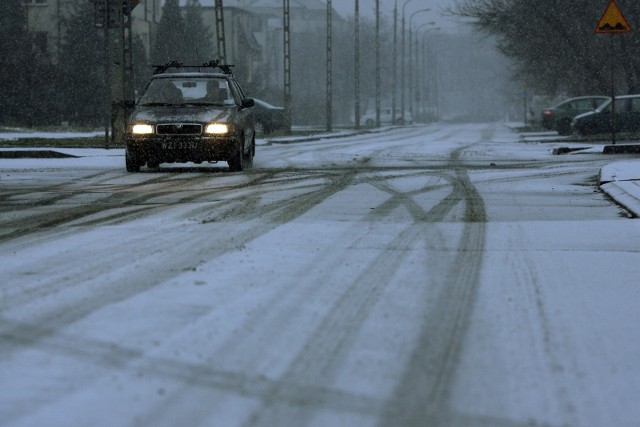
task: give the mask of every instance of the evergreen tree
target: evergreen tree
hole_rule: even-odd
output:
[[[148,57],[142,40],[140,36],[135,34],[132,41],[133,57],[134,89],[136,93],[136,98],[142,94],[152,74],[152,68],[149,63]]]
[[[188,59],[185,50],[185,26],[178,0],[166,0],[162,10],[162,17],[159,23],[155,41],[152,48],[151,58],[153,65],[162,64],[175,60],[184,61]]]
[[[185,13],[184,17],[185,25],[184,42],[185,44],[183,48],[184,56],[184,62],[191,64],[200,64],[214,59],[214,50],[212,37],[208,27],[206,27],[203,21],[202,7],[199,0],[188,0],[184,9]]]
[[[28,102],[27,94],[29,90],[27,79],[23,78],[30,72],[25,68],[29,62],[31,45],[27,30],[27,8],[21,0],[3,0],[0,5],[0,56],[0,71],[2,75],[0,82],[0,123],[5,124],[15,124],[24,113]]]
[[[66,30],[61,48],[60,57],[61,78],[63,86],[59,95],[59,102],[63,104],[65,116],[69,121],[87,125],[98,125],[103,121],[105,108],[105,86],[104,32],[94,28],[93,6],[92,2],[82,1],[75,3],[74,11],[64,23]]]

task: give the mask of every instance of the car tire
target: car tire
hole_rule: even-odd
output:
[[[572,131],[571,129],[571,125],[570,121],[566,120],[562,120],[557,123],[556,129],[559,135],[568,136],[566,135],[571,135]]]
[[[239,172],[243,170],[244,162],[244,155],[242,145],[243,136],[237,143],[232,157],[227,160],[228,165],[231,172]]]
[[[251,169],[253,166],[253,159],[255,155],[255,135],[252,141],[251,146],[247,153],[245,155],[243,152],[243,169]]]
[[[127,172],[139,172],[141,164],[138,158],[127,150],[125,154],[125,160],[126,168]]]

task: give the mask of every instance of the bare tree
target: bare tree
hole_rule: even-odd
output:
[[[607,93],[610,89],[612,60],[617,92],[633,92],[638,90],[639,73],[640,36],[636,33],[608,35],[595,34],[594,30],[607,5],[599,0],[581,0],[568,2],[564,0],[539,0],[534,2],[527,0],[460,0],[452,10],[454,14],[473,19],[479,30],[497,37],[499,49],[516,63],[519,77],[533,87],[545,93],[565,93],[571,95],[590,93]],[[637,16],[640,11],[640,6],[635,2],[619,0],[618,5],[630,16]]]

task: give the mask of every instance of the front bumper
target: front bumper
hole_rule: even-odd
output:
[[[163,163],[182,163],[189,162],[200,163],[210,161],[228,161],[236,152],[239,138],[234,135],[216,136],[165,136],[135,137],[128,135],[126,139],[127,154],[137,162],[142,165],[146,163],[156,164]]]

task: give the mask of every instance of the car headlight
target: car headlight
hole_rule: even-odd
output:
[[[230,132],[230,126],[226,124],[220,123],[212,123],[207,125],[205,129],[205,133],[210,134],[226,134]]]
[[[134,124],[132,127],[132,134],[137,135],[142,135],[153,134],[154,132],[154,128],[152,125],[148,124]]]

